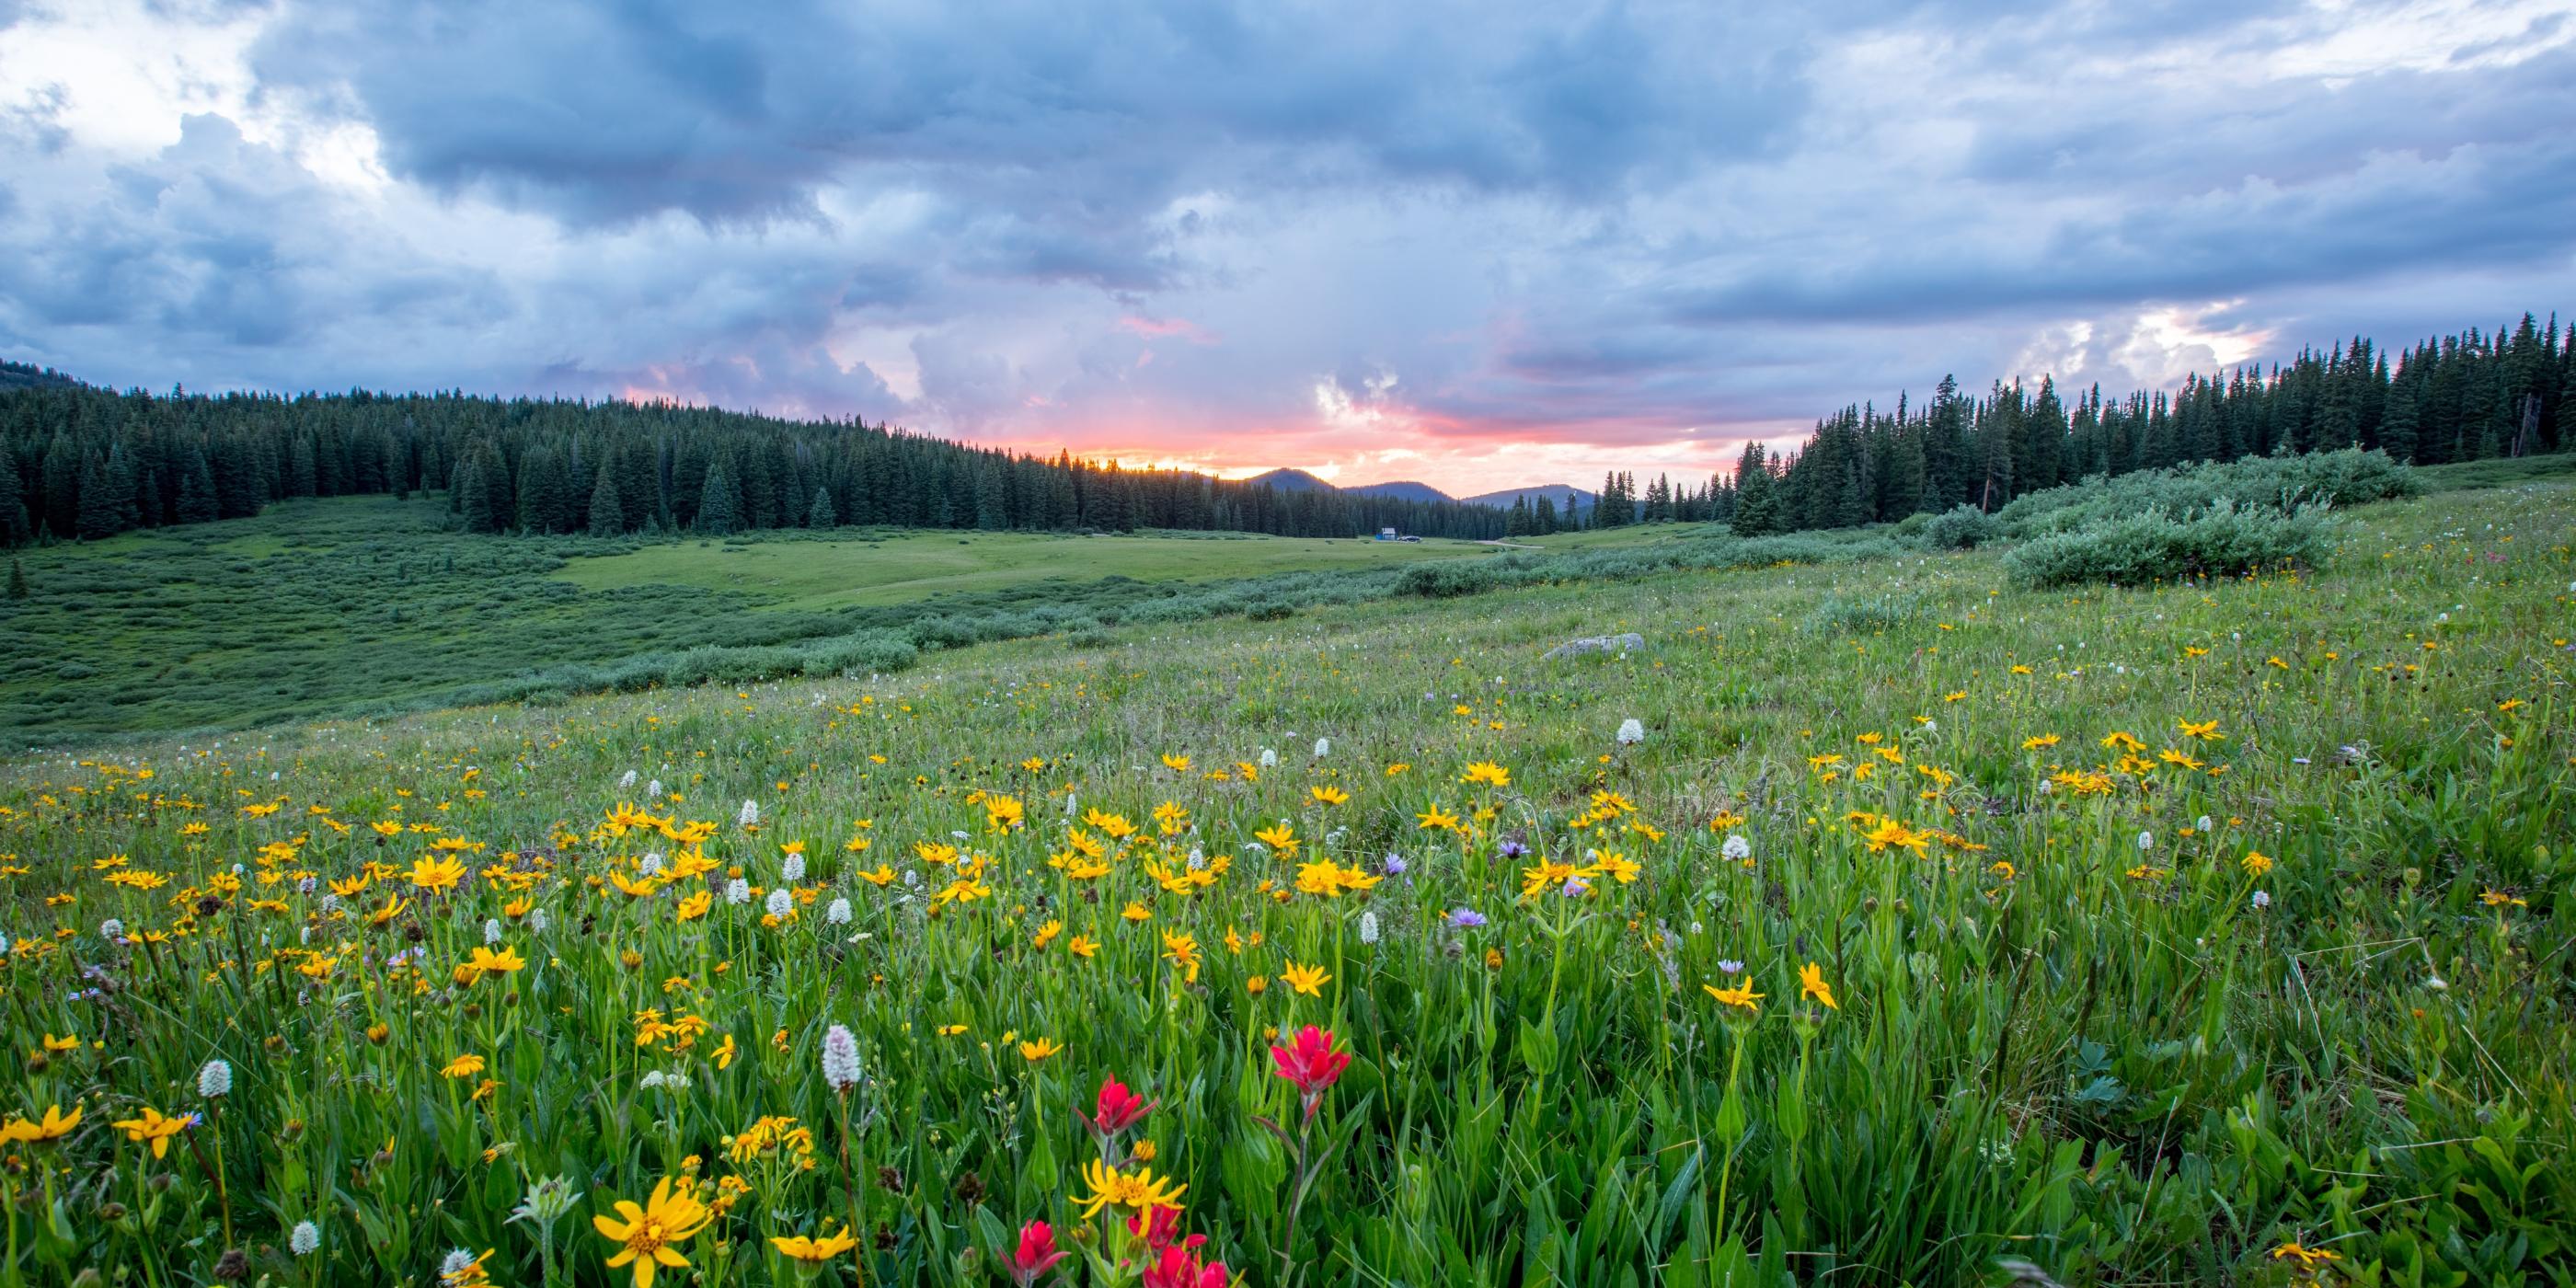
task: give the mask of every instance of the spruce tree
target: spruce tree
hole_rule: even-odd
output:
[[[806,526],[810,529],[830,529],[838,526],[837,515],[827,488],[818,487],[814,490],[812,503],[806,517]]]
[[[694,527],[699,533],[720,536],[733,534],[736,524],[736,510],[732,486],[720,462],[711,465],[706,474],[694,521]]]
[[[21,561],[13,557],[7,585],[8,599],[22,601],[29,599],[31,595],[31,588]]]
[[[0,438],[0,546],[21,544],[30,538],[32,525],[22,500],[22,488],[18,470],[5,438]]]
[[[610,537],[621,535],[624,530],[624,512],[616,475],[609,464],[603,464],[599,470],[589,502],[587,528],[589,535],[596,537]]]
[[[1755,441],[1747,444],[1739,461],[1736,480],[1738,498],[1731,525],[1733,531],[1740,536],[1764,535],[1778,530],[1776,484],[1770,473],[1762,443]]]

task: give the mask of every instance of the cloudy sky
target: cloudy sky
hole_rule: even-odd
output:
[[[1747,437],[1787,437],[1841,404],[2016,374],[2125,389],[2361,332],[2400,341],[2576,302],[2576,2],[1708,4],[1165,2],[829,3],[0,0],[0,354],[123,386],[428,389],[636,396],[877,419],[982,442],[1241,472],[1294,464],[1346,483],[1417,477],[1454,490],[1597,478],[1609,466],[1704,475]]]

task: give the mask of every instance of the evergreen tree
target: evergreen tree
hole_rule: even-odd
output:
[[[480,462],[469,460],[459,466],[453,487],[456,509],[468,532],[491,533],[499,530],[493,524],[491,500]]]
[[[181,477],[179,490],[173,506],[174,522],[185,524],[212,522],[220,516],[212,473],[202,452],[192,451],[189,463]]]
[[[10,572],[7,585],[7,597],[12,600],[24,601],[31,597],[31,588],[21,561],[13,557],[11,561]]]
[[[722,536],[735,532],[736,508],[732,487],[720,463],[709,468],[705,478],[692,526],[700,533]]]
[[[1747,443],[1738,463],[1736,477],[1737,502],[1731,522],[1732,529],[1738,536],[1753,536],[1779,531],[1774,479],[1770,473],[1763,445],[1758,441]]]
[[[838,517],[828,490],[818,486],[814,489],[812,501],[806,517],[806,527],[813,529],[830,529],[838,526]]]
[[[33,525],[22,499],[22,487],[18,469],[5,438],[0,438],[0,546],[12,546],[24,543],[31,538]]]
[[[617,475],[611,464],[603,463],[599,468],[589,502],[586,529],[589,535],[596,537],[615,537],[625,531],[625,511],[619,488]]]

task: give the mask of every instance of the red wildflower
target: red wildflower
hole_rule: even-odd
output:
[[[1068,1257],[1069,1253],[1056,1247],[1051,1227],[1043,1220],[1033,1220],[1022,1227],[1015,1256],[1011,1258],[1010,1270],[1014,1283],[1024,1288],[1033,1284],[1049,1270]]]
[[[1333,1085],[1354,1057],[1348,1053],[1338,1053],[1333,1050],[1334,1038],[1330,1032],[1309,1024],[1295,1034],[1291,1046],[1274,1045],[1271,1050],[1277,1076],[1287,1079],[1298,1088],[1303,1098],[1306,1116],[1311,1119],[1320,1105],[1322,1093]]]
[[[1146,1267],[1143,1279],[1143,1288],[1227,1288],[1231,1274],[1223,1261],[1202,1262],[1195,1253],[1178,1246],[1163,1249],[1158,1260]]]
[[[1158,1252],[1176,1246],[1193,1251],[1206,1242],[1206,1235],[1198,1234],[1176,1239],[1181,1210],[1175,1207],[1157,1205],[1151,1208],[1148,1216],[1129,1217],[1127,1224],[1130,1233],[1146,1240],[1149,1247]]]
[[[1146,1102],[1136,1095],[1127,1087],[1112,1077],[1105,1079],[1098,1093],[1094,1115],[1085,1118],[1077,1108],[1076,1115],[1091,1131],[1105,1142],[1130,1128],[1140,1121],[1158,1105],[1160,1101]]]

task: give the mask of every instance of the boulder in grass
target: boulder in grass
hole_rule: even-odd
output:
[[[1646,644],[1641,634],[1631,632],[1621,634],[1576,638],[1549,650],[1543,657],[1548,660],[1599,653],[1625,653],[1632,650],[1642,650]]]

